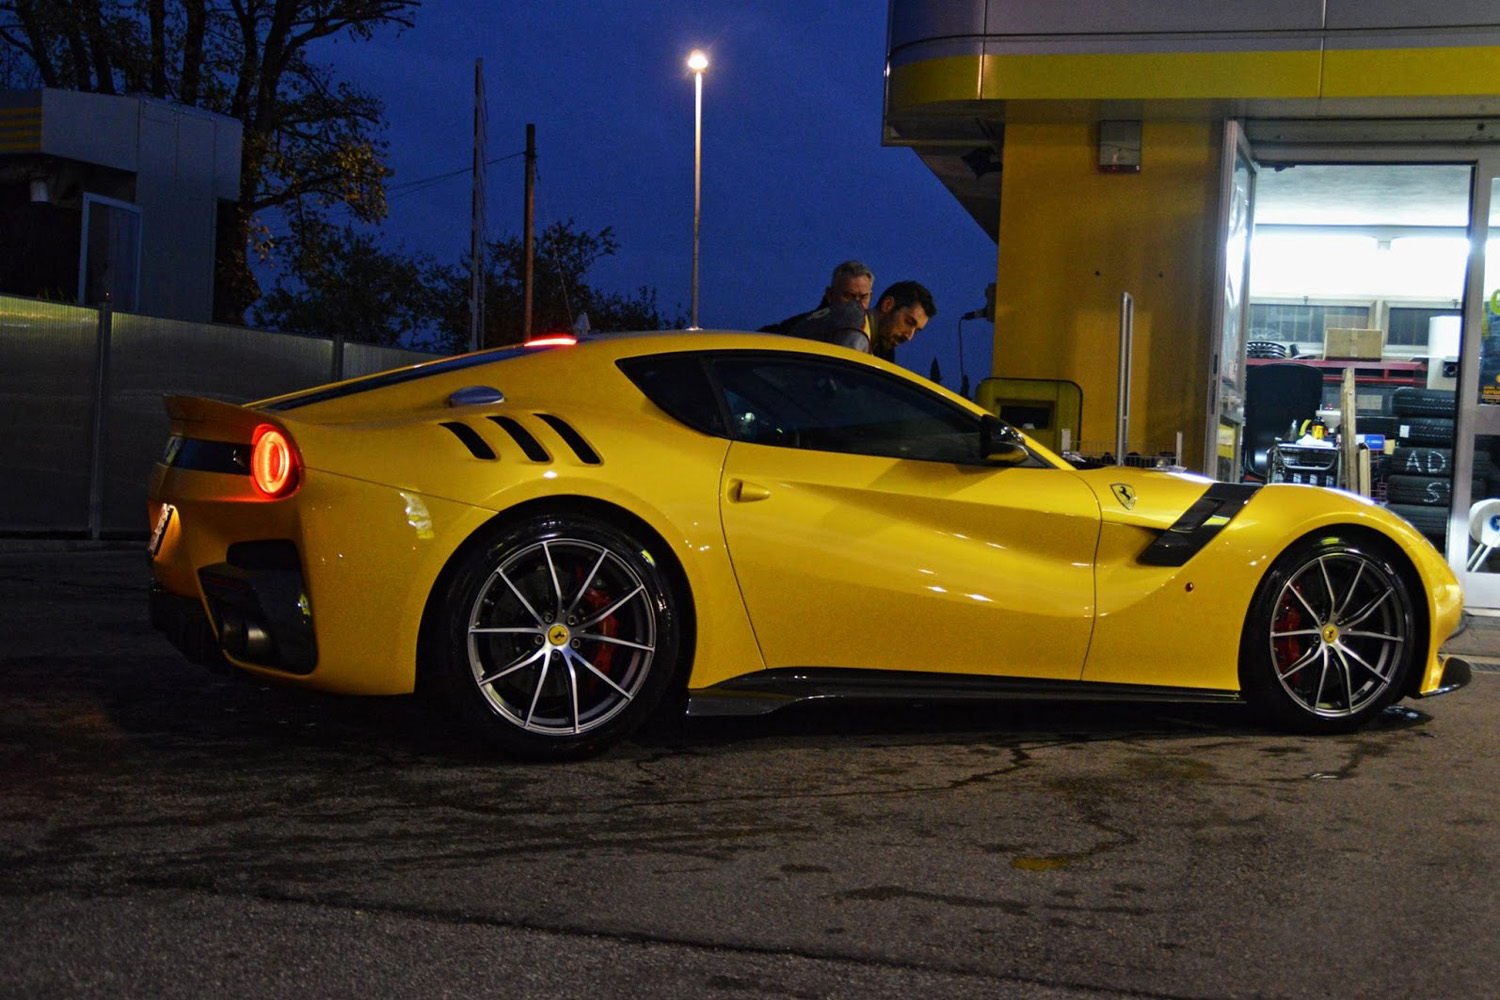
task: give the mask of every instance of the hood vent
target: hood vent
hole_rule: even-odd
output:
[[[596,465],[602,464],[602,460],[598,454],[575,428],[562,419],[551,414],[537,413],[537,417],[554,429],[583,464]]]

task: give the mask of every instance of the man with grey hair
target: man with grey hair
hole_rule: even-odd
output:
[[[786,334],[815,312],[846,303],[857,303],[861,310],[868,309],[873,288],[873,274],[865,264],[856,260],[848,260],[836,266],[832,273],[829,286],[825,290],[823,299],[815,309],[794,315],[774,324],[761,327],[759,331]]]
[[[916,281],[906,280],[891,285],[877,298],[875,308],[867,312],[854,301],[825,306],[809,314],[789,331],[790,335],[840,345],[894,362],[896,347],[907,342],[935,316],[936,308],[930,291]]]

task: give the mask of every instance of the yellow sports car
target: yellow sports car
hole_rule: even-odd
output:
[[[393,694],[429,689],[477,735],[518,756],[558,759],[593,753],[625,737],[671,694],[685,694],[689,714],[761,713],[800,699],[833,697],[1067,697],[1248,702],[1272,723],[1304,731],[1347,731],[1400,697],[1432,695],[1467,683],[1469,666],[1437,652],[1462,619],[1462,589],[1436,550],[1401,519],[1354,495],[1306,486],[1221,484],[1191,475],[1117,468],[1080,471],[970,402],[888,363],[815,342],[772,335],[682,332],[598,337],[568,346],[522,346],[455,357],[244,405],[169,396],[172,436],[150,486],[153,621],[195,660],[222,660],[262,678],[338,693]]]

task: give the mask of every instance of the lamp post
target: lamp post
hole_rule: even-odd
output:
[[[690,329],[699,329],[699,238],[701,199],[701,150],[702,90],[703,74],[708,65],[708,58],[702,50],[693,50],[687,61],[688,67],[695,75],[695,128],[694,183],[693,246],[692,271],[691,319]]]

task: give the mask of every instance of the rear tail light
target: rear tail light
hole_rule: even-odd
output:
[[[274,498],[288,496],[298,488],[300,477],[300,460],[290,441],[282,431],[270,425],[262,425],[255,430],[251,458],[251,480],[256,489],[265,496]]]

